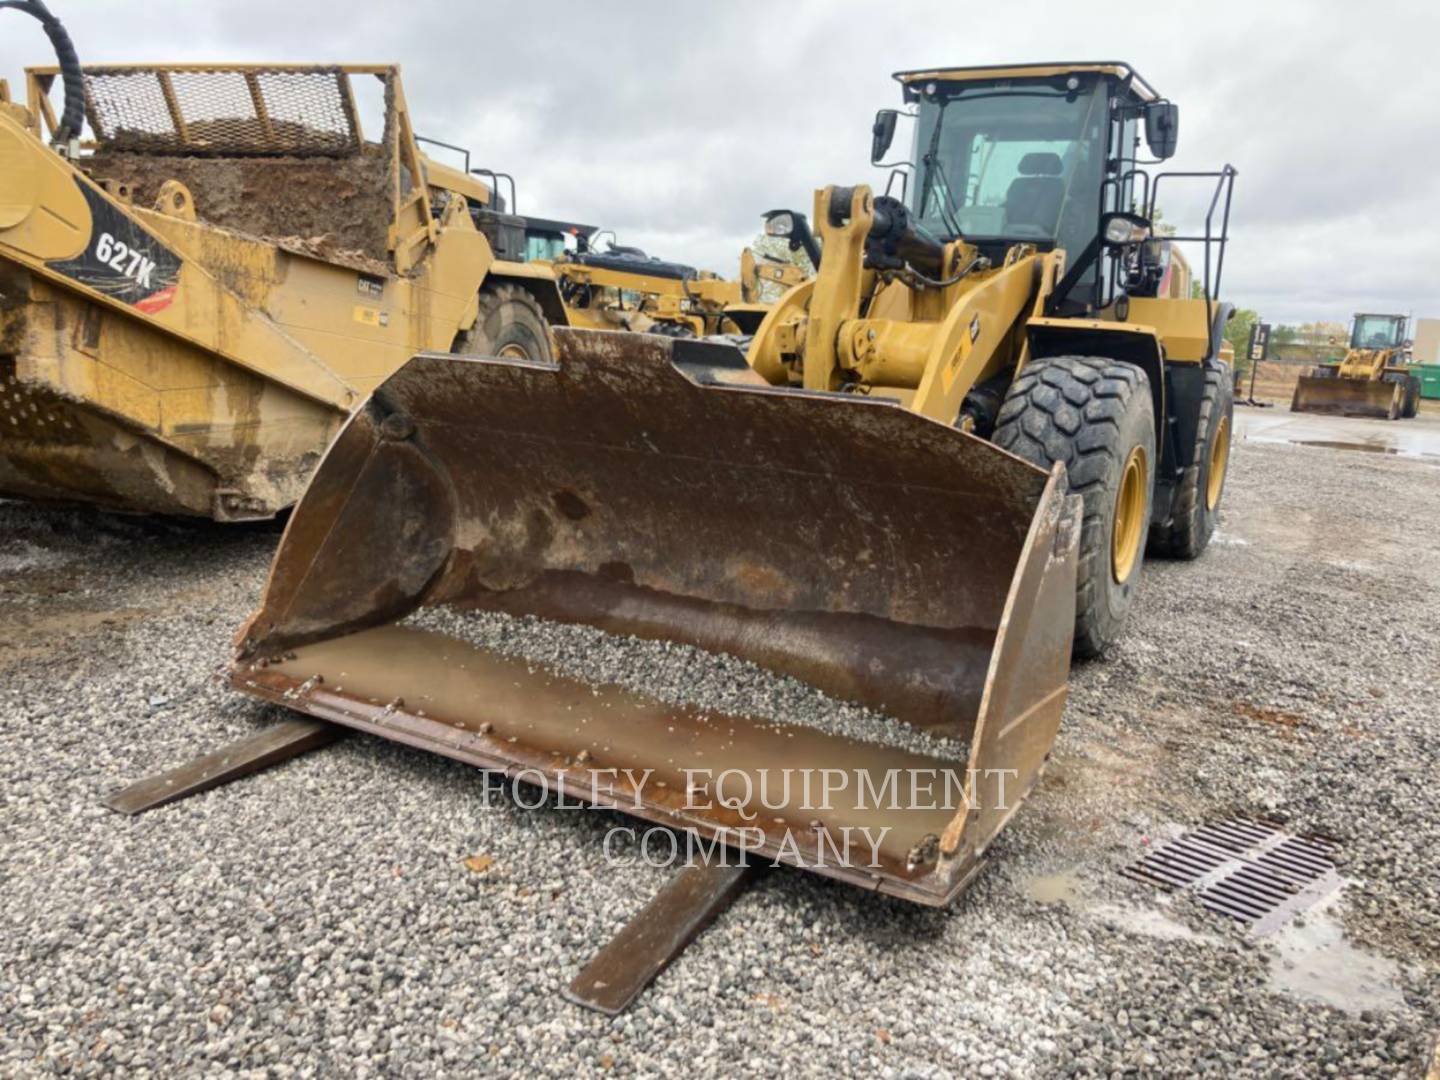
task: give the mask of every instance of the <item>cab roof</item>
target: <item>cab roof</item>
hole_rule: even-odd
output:
[[[1129,64],[1117,61],[1076,62],[1055,61],[1024,64],[1009,64],[967,67],[938,67],[896,72],[893,77],[907,87],[914,83],[930,80],[953,82],[1017,78],[1038,78],[1075,73],[1099,73],[1112,76],[1128,83],[1133,92],[1144,102],[1159,100],[1161,95]]]

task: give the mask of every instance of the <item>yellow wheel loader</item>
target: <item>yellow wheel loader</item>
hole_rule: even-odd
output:
[[[1207,545],[1220,504],[1230,435],[1230,377],[1219,355],[1227,308],[1216,300],[1234,170],[1207,173],[1205,232],[1156,242],[1147,223],[1157,195],[1201,174],[1149,174],[1138,160],[1141,128],[1155,158],[1174,154],[1179,112],[1126,64],[1079,63],[907,72],[897,76],[917,128],[899,199],[860,186],[827,186],[814,197],[815,237],[800,214],[773,214],[769,230],[814,250],[817,275],[791,289],[766,315],[748,345],[558,328],[555,363],[423,352],[378,386],[337,437],[287,526],[259,608],[238,635],[232,686],[338,727],[377,733],[740,851],[927,905],[949,904],[977,875],[994,838],[1038,779],[1060,724],[1072,652],[1098,653],[1119,636],[1148,550],[1191,558]],[[886,734],[872,736],[787,716],[721,716],[582,681],[495,651],[494,626],[516,616],[555,620],[732,655],[872,709]],[[622,1007],[737,889],[723,859],[685,872],[571,986],[572,997],[608,1011]],[[317,727],[300,722],[118,794],[110,805],[134,813],[311,747]],[[1169,242],[1204,246],[1203,299],[1172,296]],[[877,117],[873,161],[886,154],[899,115]],[[836,853],[858,830],[875,844]]]
[[[1387,419],[1412,418],[1417,415],[1420,396],[1420,378],[1411,372],[1407,359],[1407,315],[1358,314],[1354,316],[1349,347],[1345,356],[1339,363],[1317,365],[1311,374],[1299,377],[1292,400],[1292,411]]]
[[[1065,465],[1069,488],[1084,498],[1075,629],[1076,653],[1097,656],[1116,638],[1135,594],[1145,550],[1192,559],[1204,549],[1215,526],[1230,441],[1232,394],[1221,333],[1231,308],[1216,301],[1234,172],[1148,174],[1136,164],[1138,125],[1143,123],[1151,151],[1161,160],[1173,153],[1179,112],[1125,65],[1043,65],[1038,67],[909,72],[899,75],[917,127],[906,198],[876,197],[863,185],[818,191],[814,211],[822,260],[815,280],[790,292],[767,317],[749,349],[749,365],[771,385],[889,400],[940,423],[974,434],[1042,468]],[[1202,235],[1152,239],[1148,226],[1162,183],[1180,179],[1214,180]],[[1204,298],[1190,299],[1187,264],[1171,248],[1187,239],[1205,247]],[[899,116],[889,109],[876,117],[873,160],[888,151]]]
[[[57,41],[58,67],[29,69],[24,106],[0,82],[0,496],[77,500],[111,508],[238,520],[269,517],[297,501],[327,445],[364,398],[417,351],[454,349],[545,363],[554,361],[548,326],[567,322],[553,273],[527,260],[527,221],[502,202],[496,174],[448,167],[420,152],[396,66],[182,65],[80,67],[64,30],[40,2],[23,0]],[[57,118],[48,93],[58,76],[64,84],[64,116]]]

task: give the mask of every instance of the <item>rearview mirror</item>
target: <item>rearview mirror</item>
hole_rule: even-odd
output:
[[[1175,154],[1178,141],[1178,105],[1168,101],[1156,101],[1145,105],[1144,116],[1146,141],[1151,152],[1158,160],[1167,160]]]
[[[872,128],[872,148],[871,157],[872,163],[877,165],[881,163],[893,140],[899,116],[898,110],[884,109],[877,112]]]

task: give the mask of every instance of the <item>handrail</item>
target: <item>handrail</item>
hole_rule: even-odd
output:
[[[499,182],[501,178],[509,181],[511,196],[508,212],[516,215],[517,198],[515,181],[513,175],[503,172],[498,172],[485,168],[475,168],[471,169],[467,168],[467,172],[472,174],[491,178],[492,191],[497,203],[500,197],[499,190]]]
[[[462,154],[464,158],[464,170],[468,175],[470,171],[470,152],[467,148],[422,135],[416,134],[414,138],[417,143],[423,143],[451,150]]]
[[[1219,171],[1181,171],[1160,173],[1154,179],[1145,216],[1153,220],[1158,200],[1161,181],[1167,178],[1184,179],[1215,179],[1215,185],[1205,214],[1203,235],[1176,234],[1163,238],[1171,241],[1204,243],[1204,268],[1203,289],[1209,315],[1213,319],[1215,298],[1219,294],[1223,273],[1225,251],[1228,244],[1228,226],[1232,202],[1234,178],[1238,175],[1235,168],[1227,163]],[[1215,216],[1218,210],[1222,210],[1218,236],[1215,229]],[[1214,259],[1213,289],[1212,284],[1212,244],[1219,247]]]

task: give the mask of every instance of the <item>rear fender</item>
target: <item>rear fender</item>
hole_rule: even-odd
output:
[[[524,264],[504,264],[496,262],[495,266],[505,266],[505,270],[499,271],[493,268],[485,280],[484,286],[499,284],[510,284],[523,289],[531,295],[539,305],[547,323],[553,326],[569,326],[570,322],[555,279],[548,271],[541,273],[527,267],[528,273],[516,272],[513,268]]]
[[[1172,407],[1167,394],[1166,364],[1161,340],[1152,327],[1134,324],[1048,317],[1031,319],[1027,325],[1031,358],[1040,358],[1069,355],[1103,357],[1135,365],[1145,371],[1149,382],[1157,431],[1160,441],[1160,466],[1156,476],[1163,481],[1173,478],[1183,466],[1184,456],[1168,422]]]

